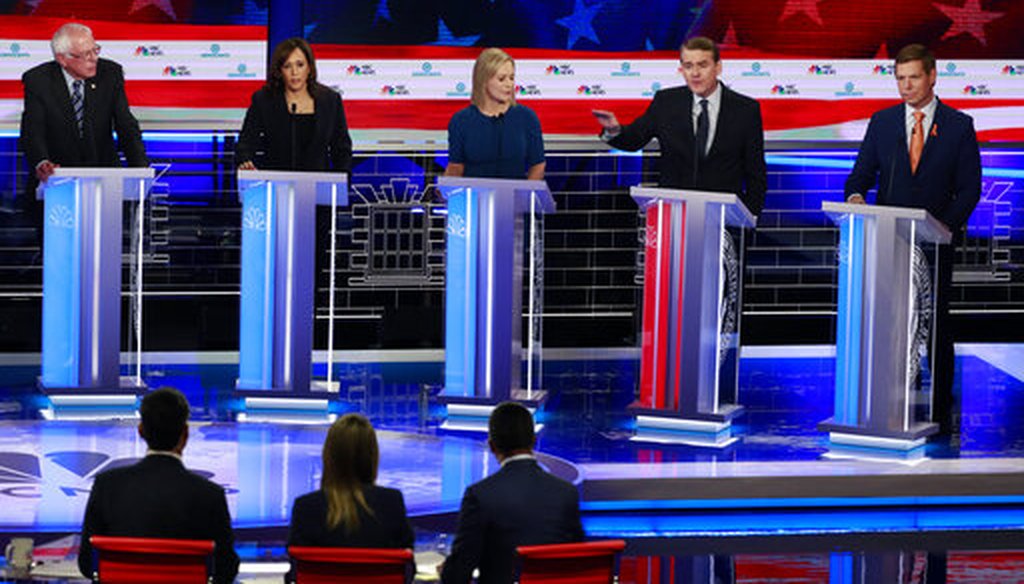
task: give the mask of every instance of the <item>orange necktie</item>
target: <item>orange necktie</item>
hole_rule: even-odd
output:
[[[920,160],[924,145],[923,119],[925,115],[922,111],[915,111],[913,114],[915,118],[915,123],[913,127],[912,132],[909,149],[909,154],[912,174],[915,174]]]

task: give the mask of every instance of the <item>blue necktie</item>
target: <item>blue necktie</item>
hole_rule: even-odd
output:
[[[72,84],[73,89],[72,94],[72,104],[76,120],[79,137],[83,137],[84,109],[84,100],[82,91],[83,81],[81,80],[74,80]]]

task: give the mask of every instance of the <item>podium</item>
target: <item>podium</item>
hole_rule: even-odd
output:
[[[133,258],[134,280],[139,285],[134,296],[136,349],[141,353],[141,233],[142,209],[154,176],[152,168],[79,168],[61,167],[37,189],[37,198],[44,200],[44,227],[41,373],[39,384],[53,406],[43,415],[67,418],[103,418],[135,415],[136,394],[146,389],[141,377],[141,359],[137,359],[135,376],[122,378],[120,374],[122,244],[123,201],[138,201],[139,253]]]
[[[743,412],[735,402],[737,396],[743,268],[743,228],[754,226],[755,218],[735,194],[633,187],[630,194],[646,213],[644,281],[639,400],[630,407],[637,421],[633,440],[724,447],[738,440],[732,433],[732,420]]]
[[[438,189],[447,201],[447,231],[445,309],[445,384],[439,399],[447,406],[447,416],[441,428],[451,430],[486,431],[489,414],[497,404],[509,400],[522,401],[531,411],[542,403],[546,395],[542,388],[543,214],[554,212],[555,205],[546,183],[542,181],[453,177],[438,177]],[[527,272],[527,330],[524,338],[522,327],[524,268]],[[523,371],[524,351],[527,358]]]
[[[952,235],[946,226],[922,209],[824,202],[821,209],[839,226],[839,257],[836,338],[835,415],[818,426],[829,433],[832,446],[907,452],[922,446],[929,435],[937,433],[937,424],[930,423],[932,395],[928,370],[935,367],[927,361],[934,355],[934,313],[938,263],[933,258],[939,244],[949,243]]]
[[[235,391],[245,398],[245,412],[239,415],[239,421],[256,421],[264,418],[321,421],[330,417],[325,391],[316,391],[311,376],[315,275],[316,205],[330,205],[333,214],[348,201],[346,176],[339,173],[239,170],[237,174],[240,201],[242,205],[241,291],[240,304],[239,375]],[[332,390],[333,317],[329,314],[328,379],[324,389]],[[333,288],[334,236],[336,225],[332,217],[331,280]]]

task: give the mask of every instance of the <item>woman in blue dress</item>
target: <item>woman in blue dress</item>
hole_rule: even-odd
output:
[[[453,115],[448,128],[449,163],[444,175],[474,177],[543,180],[545,167],[543,137],[538,117],[531,109],[515,102],[515,63],[507,53],[498,48],[488,48],[481,52],[474,66],[471,104]]]

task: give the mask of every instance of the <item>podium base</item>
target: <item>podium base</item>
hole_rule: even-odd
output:
[[[236,421],[257,423],[326,424],[334,423],[338,416],[330,411],[330,399],[324,390],[299,392],[295,391],[240,389],[235,389],[235,395],[242,398],[242,409],[236,416]]]
[[[743,414],[743,406],[731,404],[722,407],[718,412],[687,414],[641,407],[631,407],[636,423],[636,434],[630,439],[633,441],[708,447],[715,448],[725,448],[738,441],[739,437],[733,434],[732,420]]]
[[[143,382],[138,382],[134,376],[121,376],[117,386],[71,387],[45,385],[41,378],[37,380],[37,386],[49,399],[51,405],[40,412],[44,419],[76,421],[124,419],[138,419],[138,396],[146,393],[149,387]]]
[[[917,459],[923,457],[923,448],[928,438],[938,432],[938,424],[926,422],[915,423],[908,431],[881,430],[835,423],[832,418],[818,424],[818,430],[829,433],[829,453],[834,456],[851,457],[878,457],[904,459]]]
[[[494,408],[504,401],[514,401],[520,403],[533,414],[547,400],[547,392],[542,390],[536,390],[529,392],[525,390],[513,390],[509,400],[498,400],[490,398],[482,398],[459,396],[439,396],[439,400],[446,406],[446,418],[439,428],[443,430],[461,432],[487,432],[489,417]],[[534,423],[535,433],[539,433],[543,428],[543,424]]]

